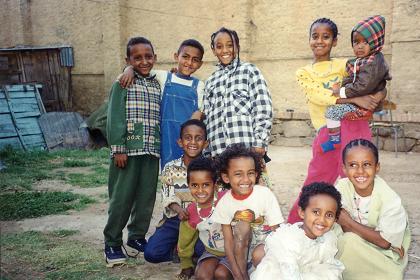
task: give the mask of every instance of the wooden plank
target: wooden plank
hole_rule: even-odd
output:
[[[10,100],[9,103],[11,109],[14,113],[27,112],[35,112],[39,114],[40,114],[40,112],[37,101],[34,96],[33,98],[29,98],[13,99]]]
[[[35,135],[24,135],[23,137],[28,149],[39,149],[44,150],[47,148],[43,137],[41,134],[37,134]]]
[[[14,124],[12,120],[12,118],[10,114],[0,114],[0,138],[13,137],[18,137],[18,136],[15,125]]]
[[[20,149],[21,147],[20,141],[18,137],[16,136],[17,137],[4,138],[0,138],[0,149],[2,149],[6,147],[7,146],[12,146],[13,148]]]
[[[38,118],[34,117],[35,118],[26,118],[16,119],[17,129],[18,127],[18,132],[22,135],[42,134],[42,132],[38,122]]]
[[[20,133],[19,129],[16,123],[16,119],[14,115],[14,112],[11,110],[9,102],[9,97],[7,87],[3,86],[3,90],[6,96],[6,99],[8,103],[11,117],[15,127],[16,127],[16,131],[18,135],[21,145],[24,150],[26,150],[26,147],[21,134]]]

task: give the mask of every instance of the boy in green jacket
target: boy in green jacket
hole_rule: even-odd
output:
[[[151,42],[144,37],[135,37],[130,39],[127,45],[127,63],[134,67],[135,82],[125,90],[116,82],[114,83],[110,93],[107,120],[107,137],[111,150],[111,159],[108,188],[109,194],[109,201],[108,220],[104,230],[105,244],[105,256],[108,267],[126,263],[126,256],[122,250],[122,231],[130,217],[130,221],[127,226],[128,231],[127,254],[135,257],[139,252],[143,252],[146,245],[145,235],[148,230],[154,206],[159,168],[160,144],[160,111],[161,91],[159,83],[150,73],[156,60],[156,56]]]

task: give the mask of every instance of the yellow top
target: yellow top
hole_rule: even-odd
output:
[[[346,59],[333,59],[328,61],[324,61],[308,65],[297,70],[296,75],[297,80],[305,95],[309,106],[309,111],[312,123],[316,130],[319,130],[321,127],[326,125],[325,113],[327,106],[336,104],[337,97],[333,97],[331,88],[333,84],[342,82],[343,77],[347,76],[347,72],[345,71]]]

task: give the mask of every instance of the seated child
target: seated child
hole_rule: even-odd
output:
[[[109,97],[109,105],[107,115],[107,136],[111,151],[111,157],[108,186],[109,200],[108,220],[104,229],[105,245],[105,258],[109,267],[119,264],[126,263],[126,257],[121,248],[123,241],[123,230],[126,225],[128,230],[127,253],[134,257],[143,251],[146,244],[145,235],[148,230],[155,202],[157,181],[159,169],[159,149],[160,137],[159,130],[161,89],[159,83],[150,73],[156,59],[151,42],[143,37],[135,37],[130,39],[127,45],[127,63],[133,66],[135,73],[135,81],[129,88],[123,89],[116,81],[113,85]]]
[[[386,81],[391,79],[388,66],[381,51],[384,45],[385,31],[385,21],[384,17],[377,15],[361,21],[352,29],[351,36],[352,47],[356,58],[348,60],[346,67],[348,77],[344,78],[341,89],[337,84],[333,86],[333,94],[338,97],[344,98],[348,98],[367,95],[381,91],[386,87]],[[368,119],[372,116],[372,112],[358,107],[349,103],[329,106],[326,111],[327,127],[329,130],[329,140],[321,144],[321,148],[324,153],[335,149],[341,142],[340,128],[342,119]]]
[[[340,212],[341,206],[341,198],[340,194],[333,186],[326,183],[318,183],[316,182],[304,187],[298,202],[299,207],[298,212],[303,221],[293,224],[283,224],[274,232],[267,237],[265,247],[265,255],[261,262],[256,269],[251,275],[251,279],[258,280],[278,279],[297,280],[331,280],[342,279],[341,275],[344,268],[341,262],[333,258],[337,252],[337,239],[333,231],[330,231]]]
[[[203,150],[208,144],[205,125],[201,121],[192,119],[187,121],[181,125],[180,137],[177,142],[184,152],[183,156],[166,164],[161,174],[162,188],[162,198],[164,210],[162,221],[158,225],[154,234],[149,238],[147,246],[144,253],[145,260],[149,262],[156,263],[172,260],[178,239],[180,220],[188,220],[189,216],[186,208],[193,200],[187,184],[187,167],[193,159],[201,157]],[[199,257],[204,249],[201,242],[197,242],[196,252]]]
[[[233,144],[226,149],[218,158],[218,166],[221,179],[226,184],[226,188],[231,188],[219,202],[213,215],[213,221],[222,225],[225,252],[232,269],[232,273],[235,279],[249,279],[247,270],[248,252],[252,257],[252,261],[255,265],[259,262],[261,258],[260,254],[263,253],[263,244],[266,237],[271,231],[276,229],[284,220],[277,200],[275,196],[269,188],[260,186],[255,184],[258,180],[262,169],[260,155],[241,144]]]
[[[177,63],[177,73],[171,73],[167,71],[156,71],[152,72],[160,82],[163,94],[161,104],[161,168],[163,168],[167,162],[177,159],[183,154],[182,149],[178,146],[174,140],[178,137],[181,124],[192,117],[194,112],[198,111],[202,104],[204,88],[204,83],[198,79],[190,76],[201,67],[204,50],[203,46],[197,41],[193,39],[189,39],[182,42],[177,52],[174,54],[174,58]],[[124,86],[130,83],[133,77],[133,71],[131,67],[127,67],[120,79],[121,84]]]
[[[193,274],[193,265],[192,258],[194,245],[198,237],[205,245],[205,251],[198,261],[195,275],[197,279],[231,279],[232,277],[230,266],[224,252],[224,243],[221,225],[213,221],[212,215],[216,205],[225,192],[217,192],[216,181],[216,171],[212,160],[202,157],[192,161],[188,167],[187,174],[187,179],[191,194],[195,200],[187,208],[189,217],[188,221],[182,221],[180,225],[180,230],[178,242],[178,247],[182,270],[177,279],[189,279]]]
[[[370,141],[363,139],[357,139],[350,142],[343,150],[343,157],[344,171],[347,177],[338,181],[336,187],[341,194],[343,207],[337,223],[341,226],[343,232],[338,239],[338,259],[342,261],[346,269],[343,274],[345,280],[367,279],[402,279],[408,260],[407,253],[411,239],[406,212],[397,193],[391,189],[385,181],[376,174],[380,168],[377,149]]]

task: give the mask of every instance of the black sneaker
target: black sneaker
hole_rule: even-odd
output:
[[[126,259],[127,259],[126,255],[122,252],[121,246],[111,246],[105,245],[105,249],[104,252],[105,258],[107,265],[107,267],[112,267],[116,265],[122,265],[126,264]]]
[[[134,258],[137,257],[140,252],[144,252],[147,243],[146,239],[142,238],[143,239],[129,240],[127,242],[127,247],[126,249],[127,255]]]

